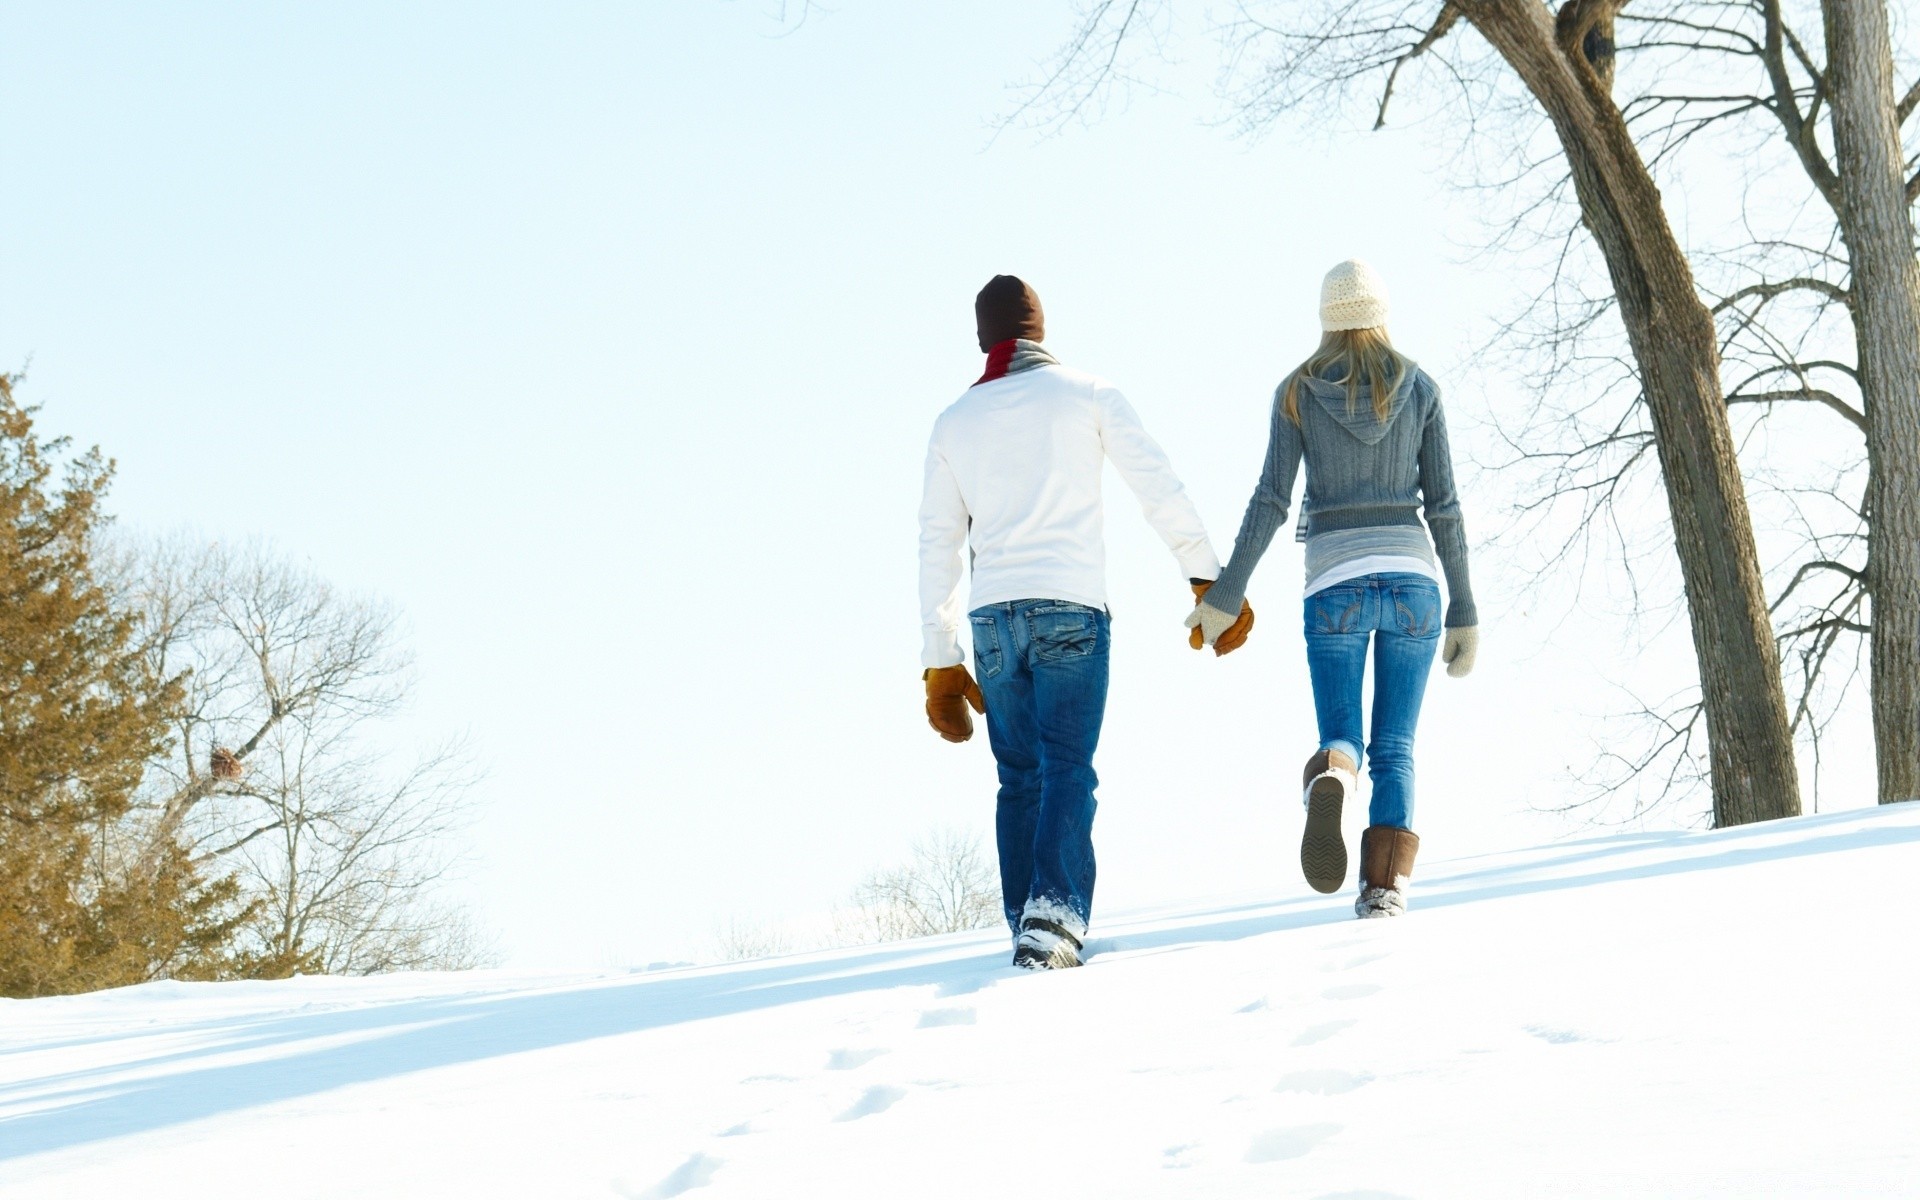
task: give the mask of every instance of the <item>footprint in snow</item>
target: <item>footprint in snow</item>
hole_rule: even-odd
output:
[[[1344,1019],[1317,1024],[1301,1032],[1294,1040],[1292,1046],[1299,1047],[1312,1045],[1325,1040],[1358,1023],[1352,1019]]]
[[[886,1049],[874,1048],[844,1048],[831,1051],[826,1069],[839,1071],[856,1069],[887,1053]]]
[[[1525,1026],[1525,1031],[1532,1036],[1549,1043],[1558,1045],[1592,1041],[1596,1040],[1578,1032],[1537,1025]]]
[[[1185,1143],[1167,1148],[1163,1152],[1163,1169],[1184,1169],[1193,1165],[1193,1152],[1197,1146],[1193,1143]]]
[[[1313,1200],[1408,1200],[1410,1199],[1397,1193],[1375,1190],[1357,1190],[1321,1194]]]
[[[1237,1013],[1244,1014],[1259,1012],[1268,1010],[1270,1006],[1268,998],[1263,996],[1235,1010]]]
[[[1377,993],[1382,990],[1380,985],[1368,983],[1357,983],[1336,986],[1325,990],[1322,994],[1324,999],[1335,1000],[1358,999]]]
[[[1373,1077],[1368,1074],[1328,1068],[1330,1069],[1308,1069],[1292,1072],[1279,1080],[1273,1090],[1282,1092],[1296,1092],[1327,1096],[1351,1092],[1371,1082]]]
[[[705,1186],[711,1182],[714,1175],[724,1162],[701,1153],[696,1153],[657,1184],[639,1193],[627,1193],[624,1188],[616,1188],[633,1200],[669,1200],[693,1189]]]
[[[1343,969],[1351,970],[1388,958],[1389,954],[1384,952],[1359,956],[1346,963]]]
[[[856,1103],[836,1119],[843,1122],[860,1119],[886,1110],[906,1096],[905,1089],[888,1085],[877,1085],[867,1089]]]
[[[922,1013],[918,1023],[918,1028],[925,1028],[958,1025],[972,1025],[976,1023],[976,1011],[970,1007],[955,1007],[951,1008],[928,1010]]]
[[[718,1136],[723,1137],[735,1137],[760,1132],[761,1128],[756,1119],[749,1119],[722,1131]]]
[[[1278,1161],[1302,1157],[1311,1152],[1329,1138],[1341,1131],[1342,1125],[1331,1123],[1322,1123],[1271,1130],[1255,1136],[1245,1156],[1246,1161],[1255,1163]]]

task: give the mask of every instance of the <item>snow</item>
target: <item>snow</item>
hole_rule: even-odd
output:
[[[1705,833],[1639,833],[1422,865],[1405,919],[1355,921],[1348,896],[1317,897],[1278,866],[1273,893],[1096,919],[1085,969],[1043,975],[1012,971],[1003,934],[967,935],[705,968],[565,975],[504,972],[227,984],[158,984],[80,997],[0,1002],[0,1196],[29,1197],[690,1197],[1459,1197],[1920,1195],[1920,1041],[1911,1034],[1920,920],[1909,881],[1920,852],[1920,804]]]

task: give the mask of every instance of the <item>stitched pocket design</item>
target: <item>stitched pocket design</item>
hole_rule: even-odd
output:
[[[993,617],[971,617],[973,631],[974,665],[979,679],[993,678],[999,674],[1003,665],[1003,653],[998,627]]]
[[[1054,662],[1091,655],[1097,647],[1098,637],[1097,613],[1093,609],[1078,605],[1058,605],[1032,609],[1027,614],[1032,637],[1034,659],[1038,662]]]
[[[1440,604],[1437,588],[1427,587],[1392,588],[1391,598],[1396,624],[1400,632],[1410,637],[1425,638],[1437,636],[1440,622]]]
[[[1326,634],[1342,634],[1354,632],[1359,624],[1364,604],[1365,594],[1363,589],[1335,586],[1321,591],[1308,598],[1307,607],[1308,627],[1311,632]]]

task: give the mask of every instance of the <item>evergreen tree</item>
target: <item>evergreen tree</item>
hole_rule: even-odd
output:
[[[0,375],[0,995],[31,996],[128,984],[165,976],[207,979],[244,969],[224,949],[245,914],[236,911],[237,885],[231,880],[204,881],[183,846],[133,864],[117,863],[108,851],[113,823],[125,818],[146,763],[167,746],[170,716],[181,701],[181,680],[156,677],[140,650],[137,615],[117,609],[94,573],[90,555],[104,517],[100,504],[113,470],[96,448],[69,461],[57,480],[55,462],[68,448],[63,438],[42,443],[33,430],[33,412],[14,400],[11,377]]]

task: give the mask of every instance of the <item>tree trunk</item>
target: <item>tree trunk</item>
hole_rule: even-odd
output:
[[[1610,27],[1613,4],[1574,0],[1562,10],[1559,23],[1535,0],[1459,0],[1462,12],[1510,65],[1545,109],[1564,148],[1584,219],[1606,260],[1653,421],[1690,616],[1709,745],[1715,826],[1727,826],[1800,814],[1800,803],[1790,724],[1754,539],[1720,382],[1715,328],[1664,213],[1659,191],[1589,55],[1588,34]]]
[[[1859,377],[1867,421],[1869,544],[1867,583],[1871,601],[1870,677],[1880,803],[1920,799],[1920,267],[1914,255],[1914,231],[1904,193],[1902,145],[1896,115],[1887,12],[1882,0],[1823,0],[1842,232],[1849,250]]]

